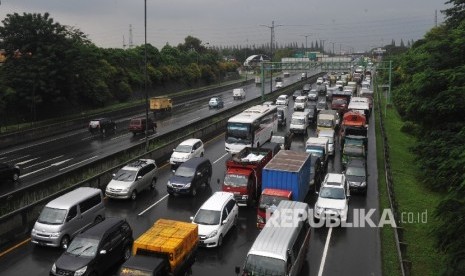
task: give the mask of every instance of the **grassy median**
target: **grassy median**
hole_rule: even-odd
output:
[[[415,138],[401,131],[403,123],[394,107],[385,107],[385,99],[381,99],[383,118],[388,142],[395,196],[398,203],[401,215],[400,219],[404,230],[404,243],[407,243],[407,253],[405,258],[411,263],[410,275],[438,275],[443,265],[443,255],[436,251],[433,229],[437,222],[434,216],[434,211],[443,195],[428,190],[420,181],[421,172],[416,165],[414,156],[411,149],[415,142]],[[384,227],[381,232],[383,267],[383,275],[401,275],[400,271],[393,229],[389,227]],[[376,129],[377,137],[378,175],[380,199],[380,209],[389,208],[389,202],[387,195],[383,153],[383,144],[379,122],[377,117]]]

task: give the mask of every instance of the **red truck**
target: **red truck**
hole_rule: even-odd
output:
[[[270,216],[274,210],[282,200],[292,200],[292,191],[279,189],[265,188],[262,193],[257,211],[257,228],[262,229],[266,223],[266,210],[270,208]]]
[[[268,162],[273,158],[272,151],[268,149],[246,147],[226,162],[226,173],[223,184],[222,190],[226,192],[232,192],[238,205],[243,206],[251,205],[255,199],[256,202],[261,194],[262,174],[262,170]]]
[[[367,121],[365,115],[357,111],[349,111],[344,114],[343,119],[341,126],[340,132],[341,150],[343,149],[345,141],[346,136],[348,136],[364,138],[365,148],[367,145],[367,134],[368,126]]]

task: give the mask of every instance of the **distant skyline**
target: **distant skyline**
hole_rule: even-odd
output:
[[[389,44],[394,39],[399,46],[401,39],[405,42],[422,38],[435,24],[435,11],[437,11],[437,23],[441,24],[445,19],[440,11],[446,9],[445,0],[340,0],[312,1],[296,0],[290,1],[264,0],[250,1],[242,0],[224,1],[202,0],[179,0],[160,2],[147,0],[147,42],[160,49],[167,43],[174,46],[184,42],[184,38],[191,35],[212,46],[259,46],[270,43],[270,28],[259,25],[271,26],[272,21],[281,26],[275,28],[275,42],[282,46],[295,42],[300,46],[305,46],[306,38],[308,48],[313,42],[324,40],[325,51],[364,51]],[[97,1],[83,0],[76,1],[62,0],[1,0],[0,11],[0,20],[12,13],[43,13],[48,12],[55,22],[77,28],[87,34],[90,40],[99,47],[108,48],[123,48],[123,44],[129,45],[131,36],[134,47],[144,43],[144,0],[101,0]],[[130,36],[130,24],[133,32]]]

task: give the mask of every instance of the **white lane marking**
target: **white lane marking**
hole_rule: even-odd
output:
[[[27,155],[23,156],[13,159],[10,160],[10,162],[14,162],[14,161],[22,159],[30,156],[31,155]]]
[[[332,231],[333,228],[331,227],[328,232],[324,249],[321,264],[320,262],[320,266],[318,276],[322,276],[326,259],[329,246],[329,242],[331,237]]]
[[[233,101],[229,101],[231,102],[227,102],[224,104],[231,104],[235,102]]]
[[[121,136],[112,137],[111,140],[115,140],[118,139],[128,136],[132,135],[132,133],[126,133],[128,134],[119,135]]]
[[[76,135],[83,133],[81,132],[76,132],[78,133],[71,134],[64,136],[59,137],[41,142],[34,144],[18,148],[15,149],[7,152],[2,152],[2,154],[8,154],[14,152],[23,150],[37,146],[55,141],[62,139],[68,138],[73,136]]]
[[[93,138],[92,136],[87,136],[89,137],[85,137],[80,140],[82,141],[89,140]]]
[[[93,157],[83,160],[79,162],[75,163],[72,165],[59,169],[59,171],[61,171],[77,165],[90,160],[97,158],[99,156],[93,156]]]
[[[6,159],[5,155],[4,157],[0,157],[0,160],[5,159]]]
[[[39,157],[35,158],[34,158],[27,160],[17,163],[15,164],[19,165],[23,165],[33,161],[40,158],[37,158]]]
[[[40,165],[51,161],[62,157],[65,155],[61,155],[56,157],[55,157],[41,162],[30,165],[32,166],[25,167],[22,169],[28,169],[32,167]]]
[[[217,163],[219,161],[229,154],[230,153],[225,153],[225,154],[213,162],[213,164]]]
[[[69,161],[70,160],[74,159],[72,158],[68,159],[52,164],[50,165],[53,166],[58,166],[64,163]]]
[[[143,214],[155,206],[163,200],[169,196],[169,194],[166,194],[166,195],[150,206],[140,213],[139,212],[138,216],[144,215]]]
[[[198,120],[202,118],[201,117],[197,117],[191,120],[187,121],[188,125],[190,123]]]

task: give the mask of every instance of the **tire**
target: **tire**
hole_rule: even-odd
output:
[[[204,152],[202,152],[200,156],[200,157],[204,157]]]
[[[149,186],[151,190],[154,190],[156,188],[156,184],[157,178],[154,177],[151,182],[150,186]]]
[[[130,199],[133,201],[135,201],[137,197],[137,192],[138,191],[134,190],[133,191],[131,194]]]
[[[19,173],[17,172],[15,172],[12,177],[13,182],[17,182],[19,179]]]
[[[66,249],[68,246],[70,242],[70,237],[68,235],[64,235],[66,236],[63,236],[60,242],[60,247],[64,249]]]
[[[220,247],[222,244],[223,240],[223,236],[221,233],[218,239],[217,246],[218,247]]]
[[[211,174],[207,179],[205,183],[207,185],[205,186],[210,186],[211,180]]]
[[[94,224],[97,224],[103,221],[103,218],[101,216],[97,216],[94,221]]]
[[[102,130],[102,134],[105,135],[106,133],[106,129],[104,127]]]
[[[123,259],[124,261],[128,260],[131,256],[131,247],[128,245],[127,244],[124,248],[123,253]]]
[[[238,219],[237,216],[235,216],[233,224],[233,226],[237,228],[237,227],[238,221],[237,223]]]

